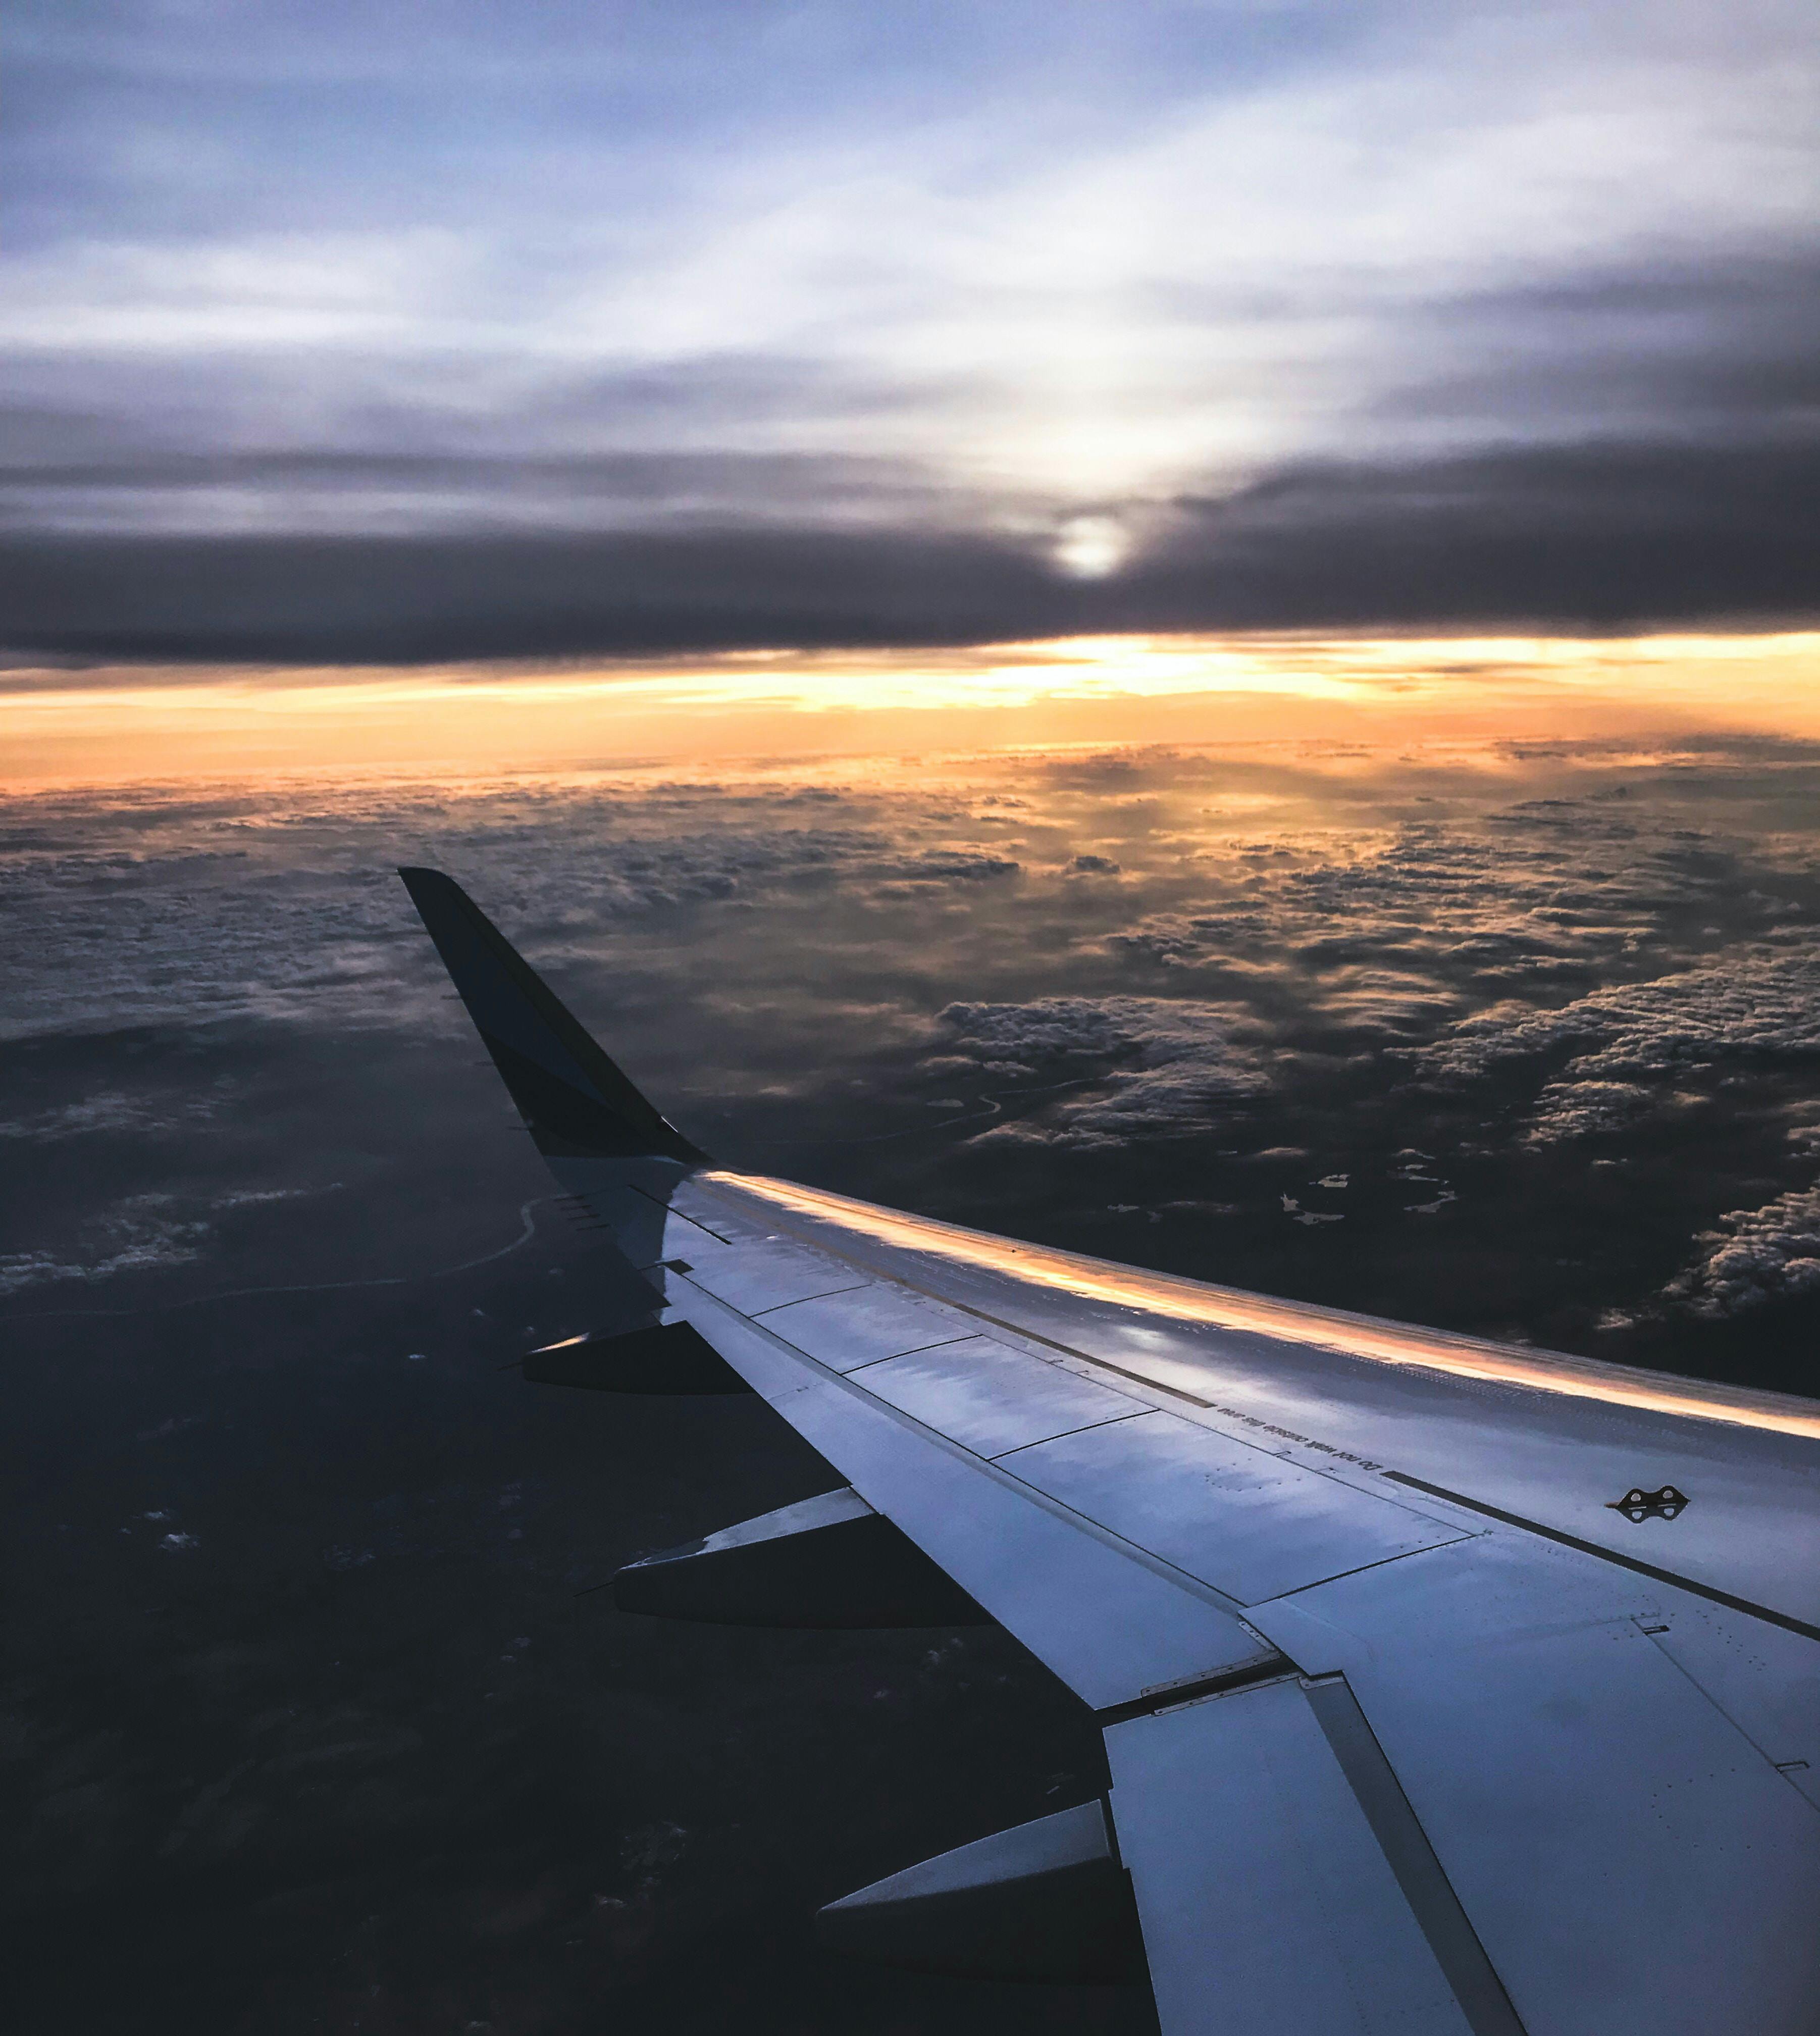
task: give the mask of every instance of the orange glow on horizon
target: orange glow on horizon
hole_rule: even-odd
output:
[[[1321,740],[1535,739],[1725,730],[1820,737],[1820,632],[1596,639],[1280,634],[1223,637],[1134,635],[914,651],[734,653],[545,668],[25,670],[0,677],[0,782],[90,784],[309,771],[628,768],[679,760],[1140,744]]]

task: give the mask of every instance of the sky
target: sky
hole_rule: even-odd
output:
[[[13,21],[0,287],[0,638],[17,662],[394,665],[759,648],[888,648],[1108,634],[1296,628],[1577,632],[1788,626],[1814,615],[1818,53],[1798,0],[1706,5],[1153,4],[485,6],[28,1]]]
[[[21,1553],[0,1643],[0,1885],[21,2036],[745,2028],[785,2036],[1139,2036],[1155,2023],[1143,1992],[981,1988],[838,1964],[809,1940],[819,1902],[1104,1786],[1098,1728],[999,1632],[765,1635],[639,1619],[593,1589],[620,1564],[840,1482],[768,1409],[526,1387],[514,1360],[601,1319],[596,1240],[572,1234],[392,872],[427,862],[456,876],[670,1117],[725,1163],[1147,1268],[1726,1383],[1812,1394],[1820,1385],[1819,54],[1807,6],[1701,4],[698,4],[24,0],[11,16],[0,172],[0,1542]]]

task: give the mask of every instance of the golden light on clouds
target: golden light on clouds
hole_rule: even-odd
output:
[[[680,759],[873,754],[1075,744],[1575,737],[1715,730],[1820,737],[1820,632],[1760,635],[1454,638],[1296,635],[1111,636],[937,650],[735,653],[534,668],[13,670],[0,690],[0,779],[13,783],[103,782],[314,768],[627,766]]]

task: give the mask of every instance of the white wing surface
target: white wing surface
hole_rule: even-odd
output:
[[[1053,1917],[1129,1883],[1164,2034],[1627,2036],[1793,2036],[1820,2028],[1820,1407],[1304,1306],[985,1235],[790,1184],[718,1170],[655,1114],[447,878],[409,872],[412,892],[552,1167],[661,1289],[637,1333],[699,1339],[827,1458],[853,1495],[814,1517],[691,1552],[693,1604],[799,1604],[820,1590],[860,1624],[869,1579],[903,1617],[926,1561],[1031,1650],[1098,1715],[1110,1764],[1110,1821],[1049,1819],[850,1898],[830,1922],[900,1936],[910,1961],[951,1970],[1016,1970],[1019,1942],[1087,1944],[1093,1933]],[[1110,1978],[1123,1956],[1109,1935],[1080,1976]]]

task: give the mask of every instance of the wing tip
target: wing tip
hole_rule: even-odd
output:
[[[469,1013],[545,1157],[659,1158],[688,1168],[713,1163],[708,1154],[667,1121],[605,1052],[457,881],[441,869],[407,864],[397,870]]]

